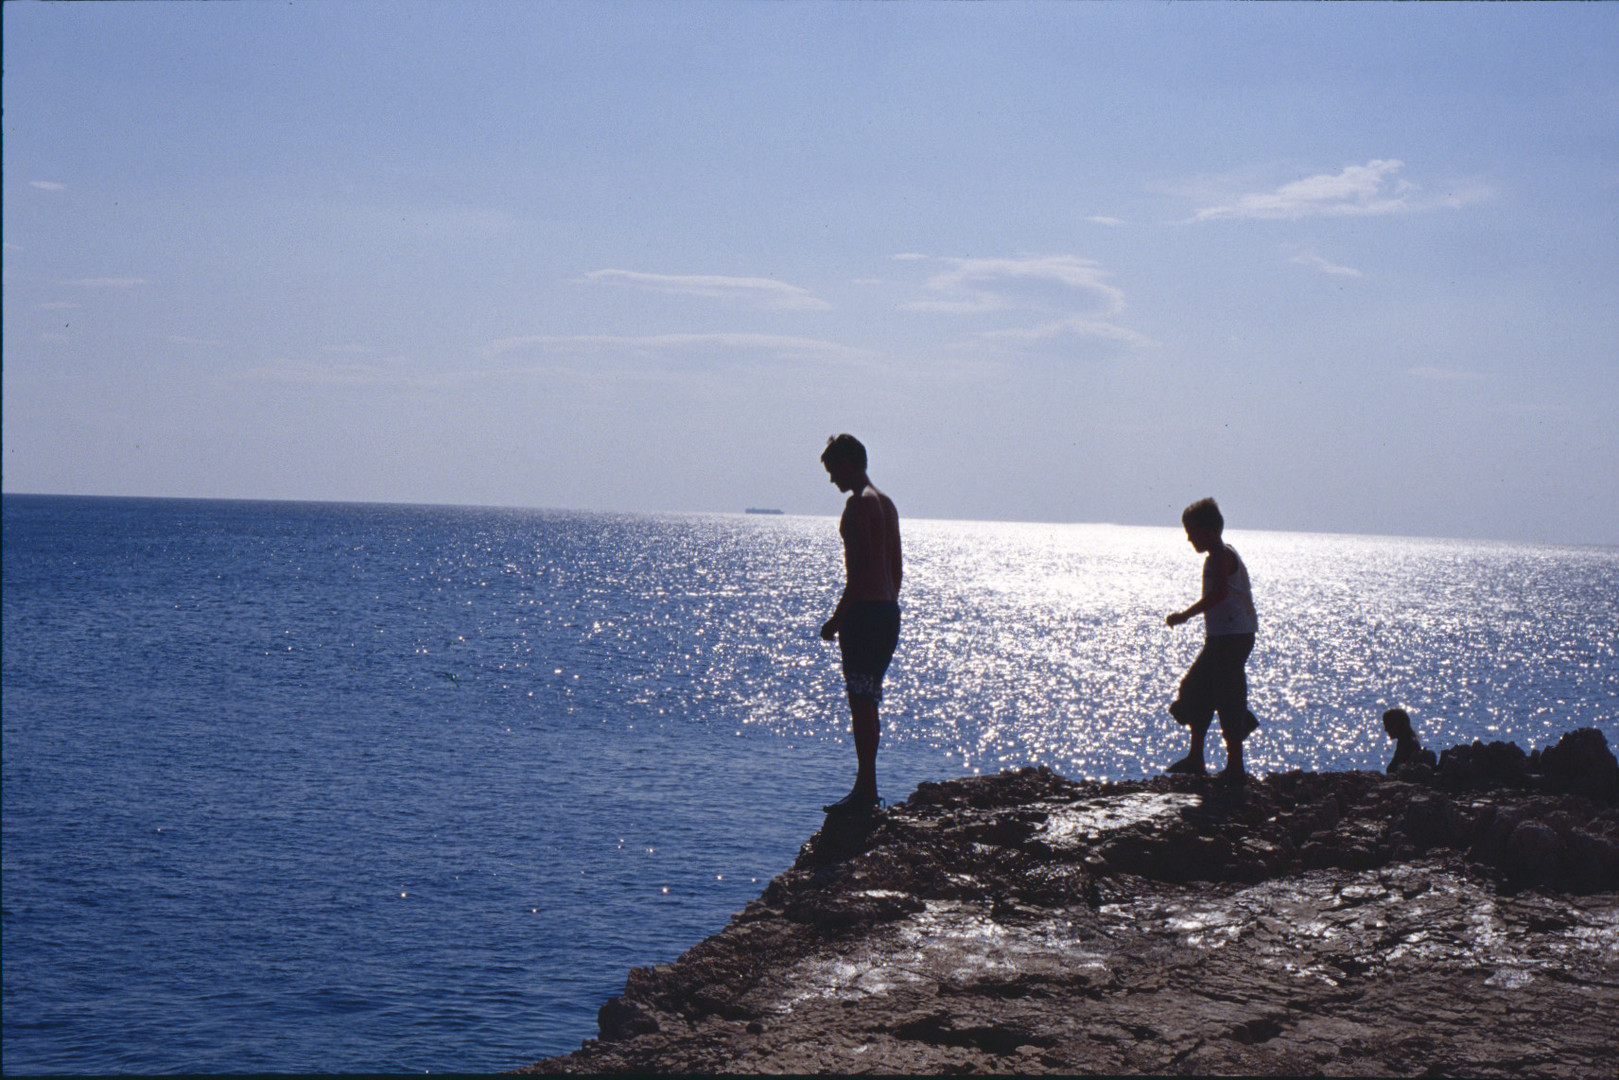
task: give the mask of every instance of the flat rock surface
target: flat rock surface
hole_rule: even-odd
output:
[[[1619,1073],[1619,819],[1605,787],[1560,791],[1526,773],[1507,786],[1451,768],[1448,790],[1431,772],[1399,779],[1371,773],[1284,773],[1231,790],[1202,779],[1175,777],[1114,784],[1080,783],[1037,769],[921,786],[902,807],[827,820],[794,863],[724,929],[668,965],[631,970],[624,993],[601,1008],[601,1038],[523,1072],[963,1073],[974,1072],[1539,1076],[1612,1077]]]

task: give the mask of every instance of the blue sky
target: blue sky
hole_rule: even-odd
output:
[[[4,4],[4,490],[26,492],[395,501],[631,510],[836,512],[838,502],[815,458],[829,433],[850,430],[871,447],[873,476],[908,516],[1174,525],[1191,498],[1217,494],[1233,527],[1619,544],[1619,5],[436,3]]]

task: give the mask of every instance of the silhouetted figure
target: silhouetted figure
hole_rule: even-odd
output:
[[[1259,725],[1248,708],[1245,665],[1255,643],[1257,620],[1248,573],[1238,553],[1222,540],[1223,516],[1212,497],[1193,503],[1183,511],[1182,521],[1189,541],[1197,552],[1205,554],[1201,598],[1189,608],[1166,616],[1167,625],[1175,627],[1202,613],[1205,619],[1206,643],[1180,683],[1177,697],[1168,708],[1172,716],[1192,732],[1189,755],[1169,766],[1167,772],[1205,775],[1204,741],[1213,717],[1217,712],[1227,751],[1227,764],[1220,779],[1240,783],[1244,777],[1242,743]]]
[[[1401,767],[1410,764],[1425,764],[1432,768],[1437,767],[1434,752],[1422,748],[1406,710],[1396,707],[1384,712],[1382,718],[1384,728],[1389,737],[1396,740],[1395,753],[1385,771],[1390,774],[1398,773]]]
[[[832,617],[820,628],[823,640],[839,640],[858,765],[855,785],[846,797],[824,808],[829,812],[875,809],[880,804],[874,768],[880,735],[878,710],[882,695],[882,682],[897,644],[900,622],[897,599],[902,579],[902,558],[898,515],[892,500],[873,486],[867,474],[866,448],[850,434],[831,436],[820,458],[833,484],[849,494],[839,524],[846,564],[846,584]]]

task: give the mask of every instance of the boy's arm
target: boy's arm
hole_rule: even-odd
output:
[[[856,512],[856,496],[851,496],[847,502],[840,523],[840,533],[843,539],[846,575],[844,588],[841,592],[833,614],[823,625],[819,633],[824,640],[832,640],[837,636],[849,602],[849,588],[856,575],[855,561],[859,556],[859,550],[863,540],[859,518]]]
[[[1203,594],[1196,603],[1182,611],[1169,614],[1165,622],[1172,627],[1180,625],[1216,606],[1225,599],[1229,592],[1227,565],[1231,560],[1223,546],[1218,552],[1211,552],[1205,563],[1202,584]]]
[[[898,515],[891,501],[885,501],[885,510],[890,541],[890,574],[896,597],[903,579],[903,563]]]

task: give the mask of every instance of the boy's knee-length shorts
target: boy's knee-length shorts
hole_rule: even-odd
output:
[[[900,623],[900,610],[897,602],[853,602],[846,612],[838,635],[844,675],[848,694],[851,698],[863,698],[881,704],[883,680],[897,645]]]
[[[1179,722],[1188,726],[1206,728],[1218,712],[1222,733],[1239,733],[1249,726],[1248,694],[1245,665],[1255,643],[1255,634],[1231,634],[1208,636],[1201,651],[1181,681],[1177,698],[1169,710]]]

